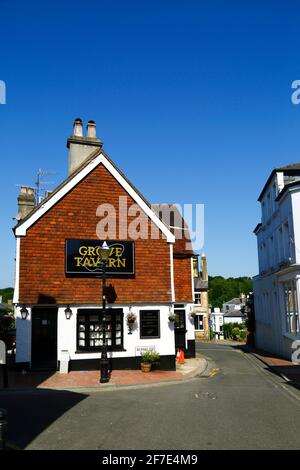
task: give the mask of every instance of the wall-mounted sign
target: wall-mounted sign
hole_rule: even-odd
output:
[[[102,271],[101,258],[101,253],[100,249],[103,243],[103,240],[93,240],[71,239],[66,239],[66,274],[76,276],[74,275],[82,276],[87,275],[92,276],[101,275]],[[134,241],[105,240],[110,249],[110,254],[106,266],[106,273],[109,275],[134,275]]]
[[[136,346],[135,349],[135,355],[138,356],[139,356],[147,352],[153,351],[154,353],[156,350],[155,346]]]
[[[160,323],[159,310],[141,310],[140,313],[140,337],[141,339],[145,338],[159,338],[160,336]]]

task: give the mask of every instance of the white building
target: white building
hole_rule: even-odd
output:
[[[220,308],[214,308],[213,312],[211,314],[211,325],[213,332],[219,336],[223,335],[223,325],[224,321],[223,316],[223,312],[220,311]]]
[[[234,298],[225,303],[223,303],[222,309],[223,315],[223,319],[224,323],[238,323],[240,324],[246,321],[246,315],[242,312],[242,308],[245,304],[243,300],[244,295],[242,294],[241,298]]]
[[[254,230],[257,237],[259,268],[259,274],[254,279],[254,295],[256,324],[255,345],[260,348],[270,352],[290,358],[292,353],[292,344],[294,340],[300,339],[299,322],[300,276],[300,162],[273,170],[264,187],[258,199],[261,205],[262,215],[261,221]]]

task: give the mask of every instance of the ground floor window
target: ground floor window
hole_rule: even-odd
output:
[[[101,350],[103,343],[102,309],[78,309],[77,318],[77,349],[80,351],[94,351]],[[122,309],[107,309],[106,318],[106,343],[109,350],[119,349],[123,349],[123,313]]]
[[[195,318],[195,330],[198,330],[203,331],[204,329],[204,316],[202,315],[196,315]]]
[[[292,280],[287,282],[283,283],[284,297],[285,319],[286,328],[286,332],[290,333],[296,336],[300,334],[299,323],[298,301],[296,287],[296,280]]]
[[[176,304],[174,305],[175,323],[175,330],[185,330],[186,328],[186,311],[183,304]]]

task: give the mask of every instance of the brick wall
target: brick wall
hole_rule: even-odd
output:
[[[96,228],[100,218],[96,216],[97,207],[103,203],[111,203],[118,209],[118,196],[127,196],[126,192],[104,167],[100,165],[65,196],[31,227],[27,231],[26,237],[21,237],[20,280],[20,303],[81,303],[92,304],[101,302],[101,279],[84,278],[66,278],[65,273],[65,238],[92,239],[97,239]],[[170,271],[170,253],[168,244],[164,239],[154,240],[135,240],[135,252],[136,274],[134,279],[112,277],[107,279],[107,283],[116,292],[116,303],[145,302],[170,302],[171,298]],[[128,206],[134,202],[128,197]],[[115,238],[119,239],[118,230]],[[152,221],[148,220],[149,228]],[[187,271],[190,273],[190,263]],[[135,218],[128,218],[128,222]],[[119,215],[117,210],[117,222]]]
[[[192,302],[193,300],[192,286],[191,267],[191,258],[178,258],[174,257],[174,276],[175,296],[176,302]]]

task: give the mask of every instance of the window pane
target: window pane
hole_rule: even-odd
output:
[[[97,315],[91,315],[89,318],[90,322],[99,322],[99,316]]]

